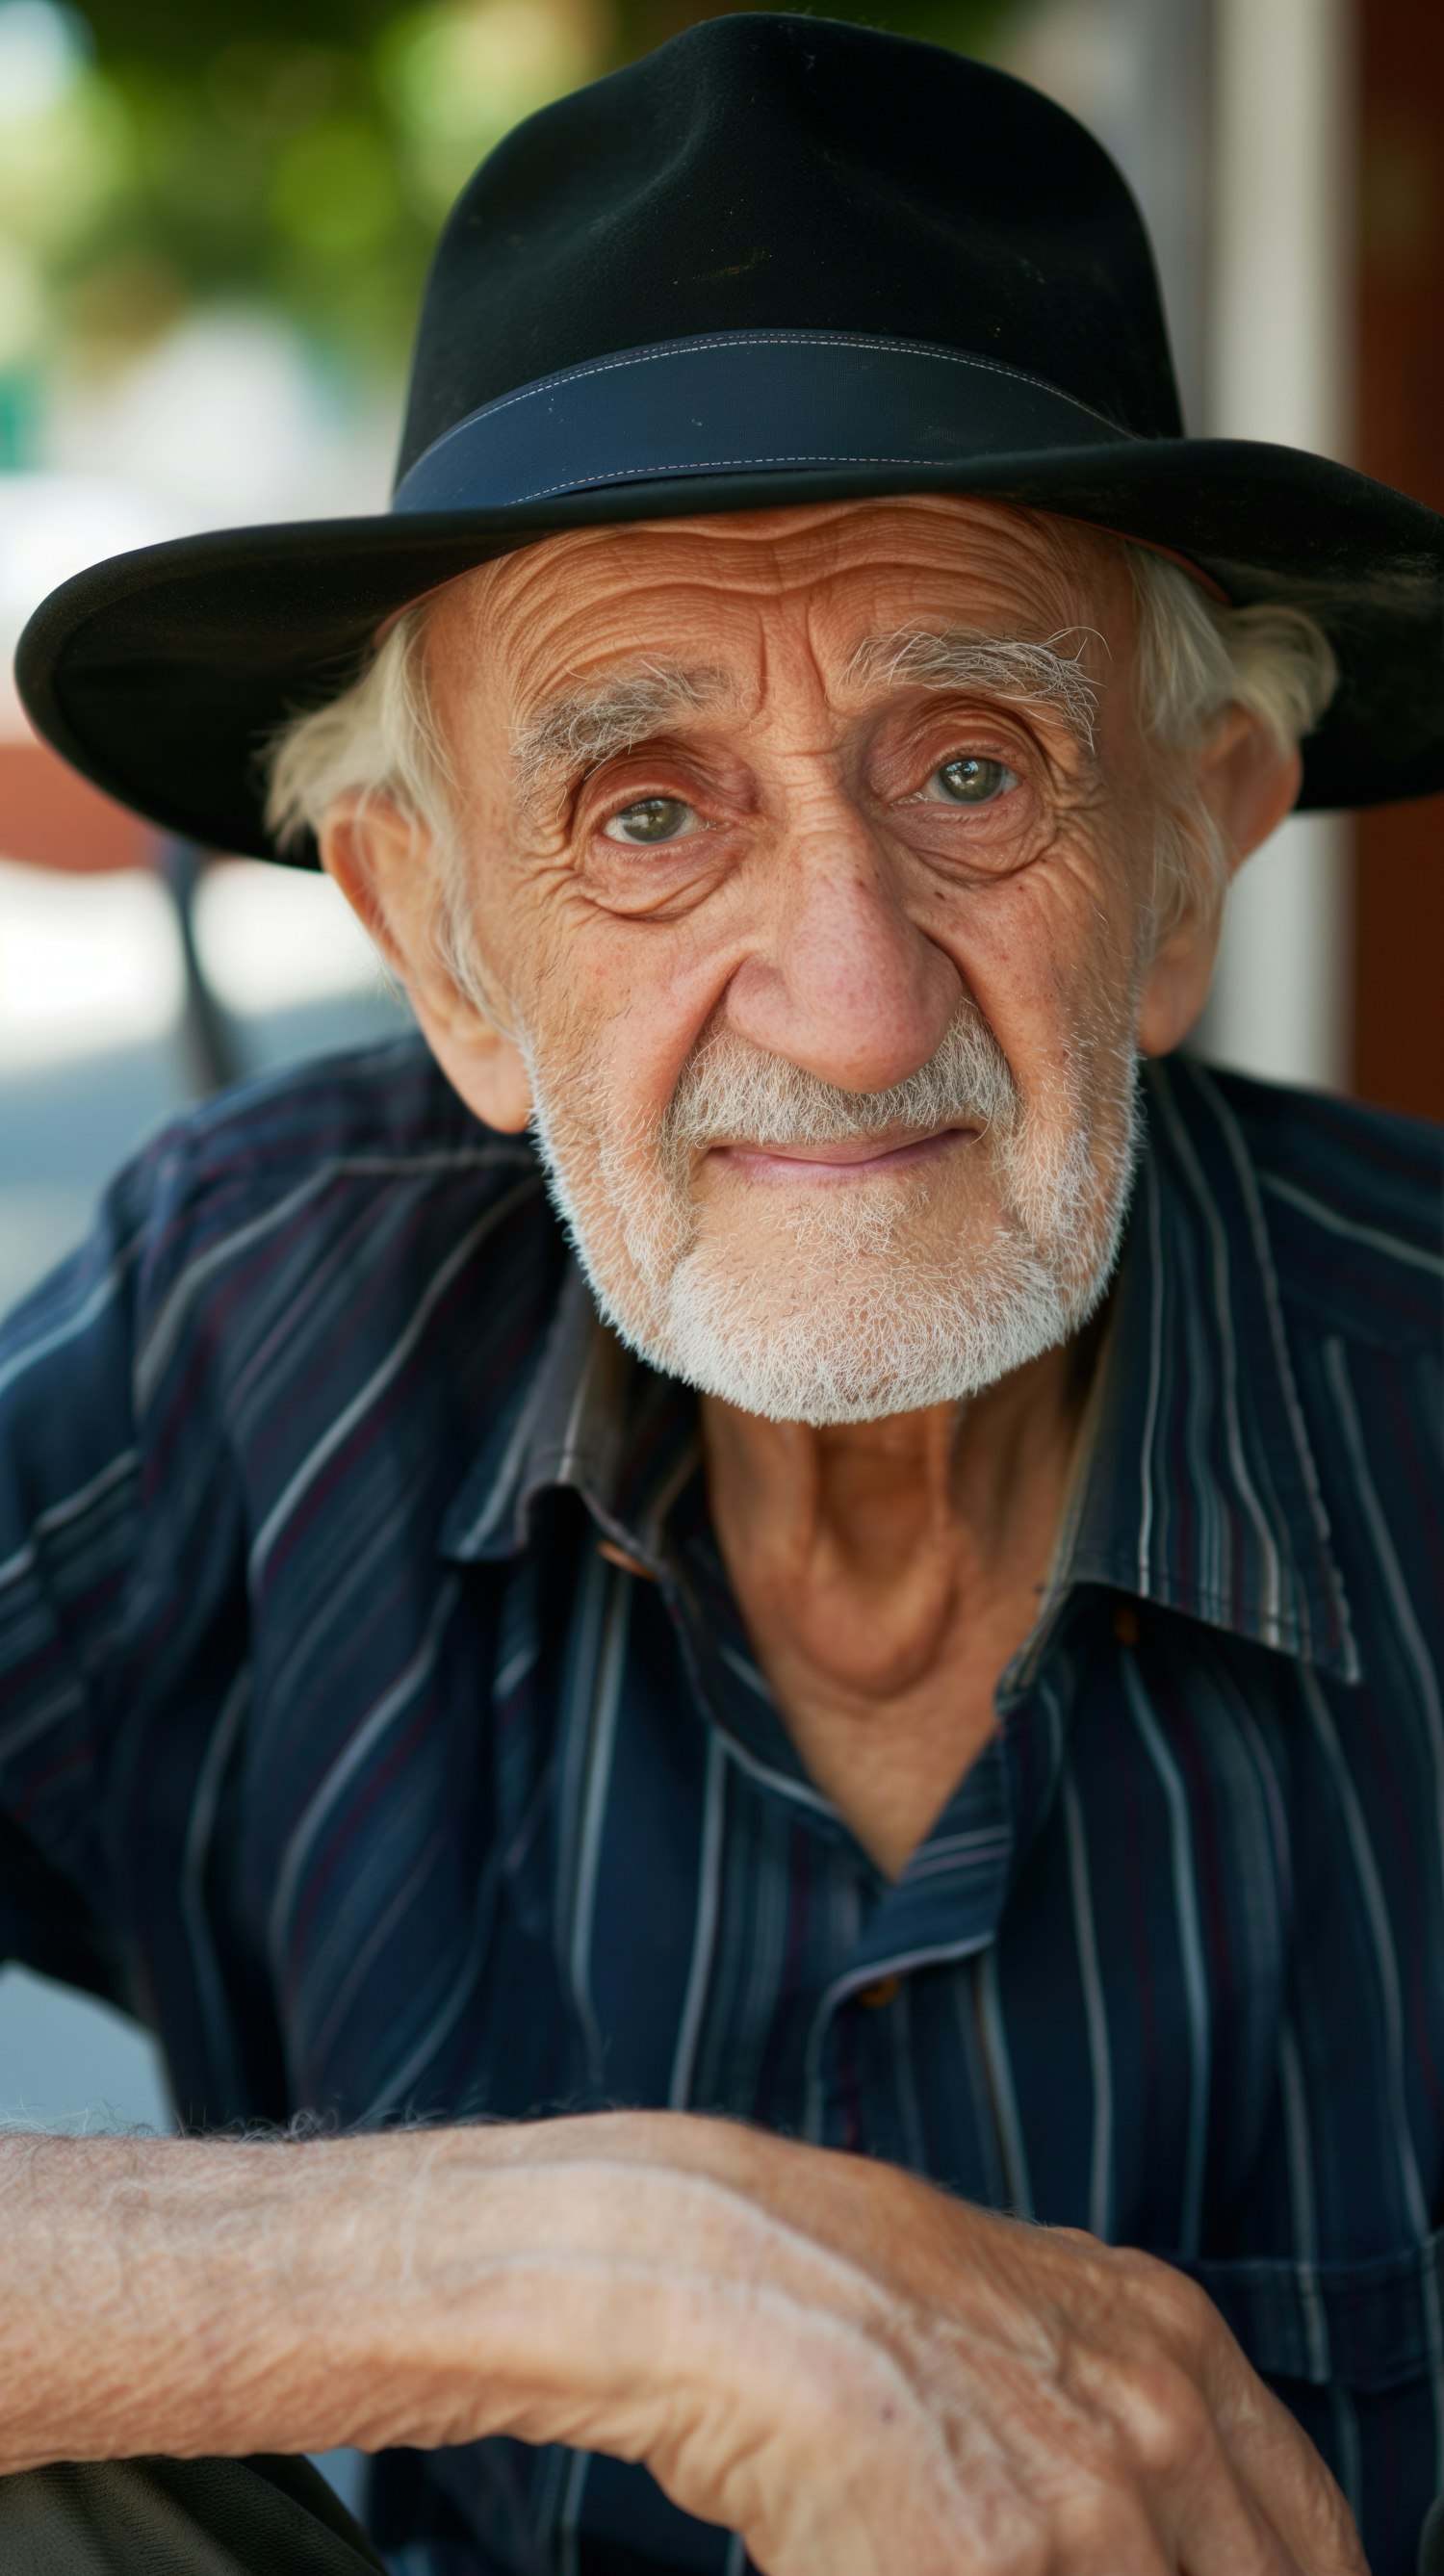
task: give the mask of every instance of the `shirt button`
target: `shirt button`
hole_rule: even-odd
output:
[[[886,2007],[895,1999],[901,1989],[901,1977],[896,1974],[888,1974],[858,1989],[857,2000],[867,2010],[877,2010]]]
[[[651,1581],[655,1579],[652,1569],[640,1559],[609,1540],[604,1539],[597,1541],[597,1552],[600,1557],[621,1570],[641,1579]]]

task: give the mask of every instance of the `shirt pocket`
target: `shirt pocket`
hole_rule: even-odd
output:
[[[1353,2263],[1320,2263],[1273,2260],[1191,2261],[1179,2265],[1209,2294],[1259,2375],[1343,2386],[1364,2395],[1384,2392],[1426,2378],[1444,2362],[1444,2235],[1444,2230],[1394,2255]]]

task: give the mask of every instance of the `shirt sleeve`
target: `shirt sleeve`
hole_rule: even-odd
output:
[[[145,1508],[148,1446],[138,1422],[138,1352],[147,1278],[168,1219],[166,1177],[176,1161],[162,1142],[122,1173],[107,1195],[89,1239],[0,1326],[0,1958],[17,1961],[145,2013],[133,1975],[127,1889],[144,1870],[146,1854],[116,1849],[115,1817],[135,1804],[115,1794],[139,1675],[154,1664],[164,1632],[175,1624],[177,1574],[166,1567],[166,1540]]]

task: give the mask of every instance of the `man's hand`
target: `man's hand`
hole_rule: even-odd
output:
[[[1205,2294],[1170,2266],[1069,2231],[1030,2227],[975,2210],[898,2171],[713,2122],[640,2116],[560,2124],[548,2143],[557,2158],[575,2158],[600,2235],[608,2240],[628,2207],[634,2264],[673,2275],[657,2304],[626,2298],[594,2323],[609,2360],[602,2424],[580,2422],[570,2437],[644,2458],[678,2504],[743,2532],[753,2562],[774,2576],[1200,2576],[1367,2576],[1352,2517],[1329,2472],[1287,2411],[1260,2382]]]
[[[1345,2502],[1311,2445],[1258,2379],[1205,2296],[1170,2267],[1077,2234],[996,2219],[898,2171],[717,2121],[640,2112],[500,2129],[452,2129],[274,2146],[11,2139],[0,2143],[6,2298],[0,2305],[0,2469],[48,2459],[461,2443],[500,2431],[642,2459],[683,2509],[740,2531],[765,2576],[1367,2576]]]

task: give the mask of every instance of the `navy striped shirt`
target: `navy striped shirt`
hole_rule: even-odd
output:
[[[20,1309],[0,1343],[0,1925],[7,1954],[116,1999],[159,2033],[183,2121],[525,2117],[614,2103],[715,2109],[910,2167],[971,2198],[1154,2250],[1191,2269],[1330,2461],[1358,2511],[1375,2576],[1409,2576],[1425,2506],[1444,2477],[1444,1714],[1441,1710],[1441,1147],[1434,1132],[1382,1114],[1167,1063],[1147,1075],[1147,1144],[1071,1502],[1034,1632],[998,1686],[999,1727],[898,1881],[885,1880],[805,1773],[754,1661],[709,1528],[693,1398],[628,1358],[596,1321],[526,1143],[484,1131],[411,1040],[233,1093],[167,1132],[116,1181],[91,1241]],[[639,2468],[501,2442],[378,2464],[374,2531],[406,2575],[741,2568],[738,2544],[676,2512]]]

